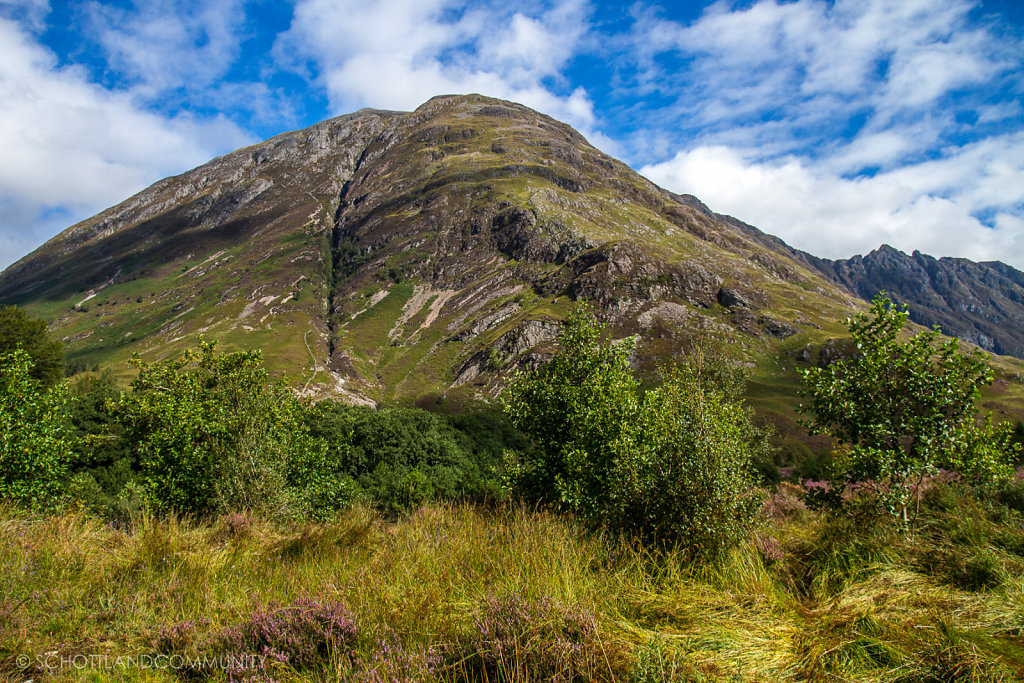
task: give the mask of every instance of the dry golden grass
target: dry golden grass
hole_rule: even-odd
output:
[[[491,681],[569,680],[648,681],[1013,681],[1024,676],[1024,584],[1016,557],[993,548],[963,550],[991,553],[999,582],[982,588],[961,588],[940,570],[921,568],[926,549],[944,542],[940,536],[902,536],[804,512],[788,520],[766,521],[759,534],[716,565],[688,565],[681,553],[651,550],[583,528],[566,517],[513,506],[497,510],[437,506],[422,508],[403,520],[387,523],[365,508],[355,508],[327,524],[277,525],[241,514],[206,523],[141,516],[127,528],[117,529],[78,511],[42,518],[6,509],[0,515],[0,673],[12,680],[172,680],[187,674],[170,668],[108,667],[116,657],[156,655],[160,633],[184,623],[191,631],[175,653],[197,655],[223,641],[222,633],[307,598],[344,605],[358,623],[358,637],[345,656],[336,651],[313,668],[281,666],[255,673],[278,680],[394,680]],[[108,656],[105,662],[89,668],[38,666],[43,653]],[[998,524],[976,519],[993,533],[1022,533],[1019,517]],[[214,669],[188,675],[227,681],[230,672]],[[765,553],[765,538],[776,540],[778,551]],[[28,656],[30,667],[20,667],[18,656]]]

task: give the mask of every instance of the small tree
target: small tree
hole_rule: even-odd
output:
[[[341,490],[331,479],[324,441],[311,437],[302,419],[302,405],[283,383],[270,381],[258,350],[217,355],[215,342],[199,341],[199,350],[188,349],[180,356],[151,366],[135,357],[132,362],[140,371],[132,383],[132,391],[122,397],[115,412],[125,431],[125,439],[136,446],[143,484],[150,502],[159,510],[201,514],[243,509],[257,510],[279,516],[332,505],[331,494]]]
[[[47,330],[47,323],[43,320],[33,318],[15,306],[6,306],[0,309],[0,354],[10,353],[19,348],[25,352],[32,364],[31,375],[46,387],[55,386],[65,375],[64,347],[61,342],[50,339]]]
[[[855,355],[823,367],[815,367],[804,370],[805,396],[811,400],[799,410],[812,416],[806,423],[812,433],[825,433],[851,445],[838,464],[848,478],[861,481],[872,480],[886,485],[886,500],[891,511],[906,521],[911,487],[945,460],[955,444],[963,441],[966,428],[973,423],[974,407],[981,386],[992,382],[992,375],[980,350],[962,354],[955,338],[939,343],[939,329],[924,331],[901,342],[901,333],[908,316],[906,308],[895,307],[882,293],[873,300],[869,315],[862,313],[846,321],[855,345]]]
[[[50,508],[59,500],[68,466],[72,456],[72,434],[66,417],[67,389],[64,383],[48,388],[32,375],[33,364],[28,353],[20,349],[10,353],[0,354],[0,498],[13,500],[22,505],[36,509]]]
[[[616,460],[608,481],[609,524],[651,540],[680,543],[696,556],[713,558],[739,542],[748,534],[762,502],[751,475],[753,459],[768,452],[767,434],[753,425],[749,410],[727,386],[716,382],[714,363],[706,357],[706,349],[699,348],[681,364],[662,369],[662,385],[645,394],[638,417],[621,441],[613,445]]]
[[[749,412],[712,376],[730,376],[716,371],[701,352],[679,366],[662,370],[663,384],[642,397],[628,362],[632,342],[612,343],[587,307],[580,307],[567,318],[559,340],[560,348],[548,364],[517,376],[501,398],[511,423],[534,440],[533,450],[510,455],[507,469],[513,489],[528,499],[552,502],[590,521],[658,543],[681,543],[696,556],[713,557],[734,544],[747,532],[758,504],[749,473],[752,455],[764,443],[749,419]]]
[[[533,440],[533,448],[508,459],[506,469],[512,488],[529,499],[554,503],[590,519],[602,519],[606,508],[607,478],[612,465],[613,453],[609,446],[621,439],[626,429],[635,421],[639,408],[639,384],[632,375],[628,359],[633,347],[631,340],[612,344],[587,305],[580,305],[567,317],[558,341],[560,348],[549,362],[531,371],[518,373],[500,399],[512,425],[527,434]]]

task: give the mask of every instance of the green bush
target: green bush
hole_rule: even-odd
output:
[[[43,320],[33,318],[15,306],[6,306],[0,309],[0,355],[11,353],[18,349],[25,351],[32,364],[31,376],[47,387],[57,384],[65,375],[64,347],[62,343],[48,338],[47,323]]]
[[[763,434],[752,424],[747,407],[708,380],[704,367],[703,352],[697,352],[684,364],[663,370],[663,385],[645,394],[638,418],[624,438],[614,445],[615,463],[608,482],[609,524],[651,540],[683,543],[695,555],[715,557],[747,536],[761,502],[750,473],[754,457],[768,450]]]
[[[531,438],[533,448],[509,454],[506,465],[509,484],[514,491],[528,500],[552,503],[592,521],[603,522],[607,515],[609,477],[613,464],[612,445],[623,439],[639,415],[639,384],[631,372],[629,358],[633,345],[631,340],[612,343],[589,309],[581,305],[568,316],[558,340],[560,348],[548,363],[530,371],[517,374],[500,398],[511,424]]]
[[[48,509],[56,505],[64,493],[64,480],[72,453],[72,434],[66,418],[67,385],[61,384],[46,388],[41,380],[33,376],[33,363],[28,352],[19,349],[9,353],[0,354],[0,497],[34,509]]]
[[[200,339],[199,350],[188,349],[178,357],[152,365],[133,359],[140,371],[115,410],[125,438],[136,450],[144,491],[156,511],[203,514],[242,510],[258,511],[277,517],[301,513],[320,514],[342,502],[328,493],[335,488],[345,489],[326,465],[326,443],[309,435],[303,420],[304,407],[282,382],[270,382],[259,351],[216,354],[216,344]]]
[[[886,503],[892,514],[907,522],[912,487],[939,466],[956,467],[973,477],[988,477],[1006,473],[1005,463],[1017,454],[999,450],[991,439],[998,436],[1006,446],[1010,441],[1008,430],[973,426],[974,406],[981,386],[991,382],[993,377],[980,350],[961,355],[956,339],[938,343],[939,329],[922,332],[902,342],[901,334],[909,314],[881,294],[874,299],[869,314],[860,314],[846,321],[857,353],[825,367],[813,367],[802,371],[809,403],[799,409],[813,417],[806,423],[813,433],[826,433],[851,446],[837,465],[851,481],[873,481],[885,483]]]
[[[307,421],[312,434],[328,443],[328,460],[333,471],[354,481],[360,491],[379,509],[392,514],[406,511],[428,501],[487,500],[502,496],[497,472],[501,459],[501,447],[511,435],[493,421],[480,416],[452,419],[415,408],[372,408],[324,401],[308,414]],[[497,427],[489,437],[483,432],[487,425]]]
[[[112,373],[107,371],[98,375],[83,375],[71,384],[68,414],[74,433],[75,455],[68,469],[73,481],[72,498],[97,513],[109,517],[120,517],[125,509],[122,499],[130,482],[137,481],[139,474],[135,451],[124,438],[123,431],[116,419],[114,409],[121,395],[121,391]]]
[[[628,362],[631,345],[606,341],[601,327],[586,308],[572,313],[560,338],[560,348],[548,365],[518,376],[502,397],[512,422],[535,440],[533,450],[511,456],[510,482],[521,495],[537,500],[551,500],[592,522],[641,537],[652,543],[680,543],[694,555],[714,558],[746,535],[761,504],[751,477],[752,459],[768,451],[767,439],[751,422],[749,410],[736,398],[737,383],[717,381],[727,363],[699,349],[679,366],[662,369],[661,385],[641,398]]]

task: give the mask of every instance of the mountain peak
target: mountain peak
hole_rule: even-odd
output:
[[[814,263],[833,280],[867,300],[884,291],[895,300],[908,306],[911,320],[926,327],[939,325],[944,333],[960,338],[997,354],[1024,357],[1024,274],[1003,264],[977,263],[961,258],[936,258],[916,250],[910,255],[888,245],[883,245],[863,257],[832,261],[813,259]]]
[[[74,361],[119,364],[135,352],[154,359],[179,351],[202,333],[231,347],[262,347],[271,368],[289,375],[306,393],[343,395],[355,400],[434,396],[485,396],[496,390],[506,369],[535,363],[550,351],[560,320],[577,300],[589,300],[618,333],[642,336],[638,362],[680,352],[695,334],[710,335],[747,353],[774,358],[783,347],[813,343],[841,333],[840,321],[862,304],[793,249],[739,220],[715,214],[693,196],[668,193],[598,150],[571,127],[516,103],[471,94],[435,96],[411,113],[363,109],[232,152],[178,176],[161,181],[124,202],[74,226],[0,274],[0,303],[18,303],[50,319]]]

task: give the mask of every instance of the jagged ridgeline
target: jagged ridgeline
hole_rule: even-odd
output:
[[[619,334],[640,333],[642,358],[671,354],[699,332],[721,338],[759,366],[761,393],[765,398],[790,370],[802,349],[843,333],[839,321],[864,304],[780,241],[738,221],[712,213],[693,197],[670,194],[593,147],[574,129],[520,105],[478,96],[435,97],[412,113],[364,110],[241,149],[179,176],[165,179],[126,201],[68,229],[0,275],[0,298],[53,321],[55,336],[67,342],[70,358],[89,364],[122,364],[133,351],[152,361],[194,344],[199,333],[228,347],[263,348],[269,368],[281,371],[308,393],[370,400],[492,394],[504,371],[545,354],[573,300],[588,299]]]

